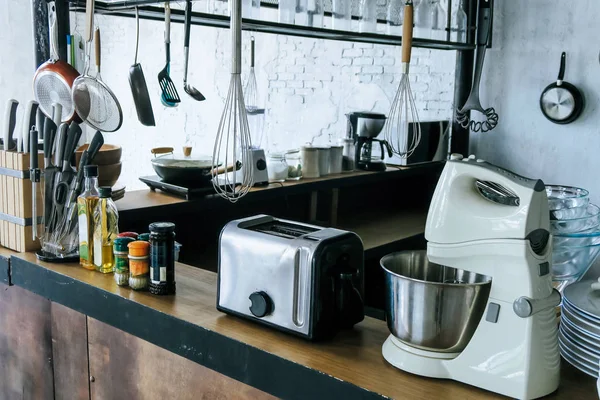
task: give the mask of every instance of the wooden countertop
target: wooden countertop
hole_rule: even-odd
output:
[[[232,372],[232,377],[268,391],[264,386],[275,385],[271,393],[283,397],[299,397],[284,394],[285,387],[277,386],[283,372],[294,368],[298,375],[286,378],[295,384],[297,393],[313,389],[296,385],[304,383],[302,374],[314,371],[316,381],[332,383],[342,398],[369,398],[376,394],[386,397],[402,399],[475,399],[500,398],[501,396],[458,382],[425,378],[400,371],[386,363],[381,354],[381,346],[389,333],[385,323],[368,317],[353,330],[340,333],[334,340],[322,343],[313,343],[237,318],[225,315],[215,310],[217,274],[181,264],[176,265],[177,295],[161,297],[116,286],[111,275],[104,275],[84,269],[74,264],[52,264],[39,262],[31,252],[11,256],[13,283],[72,308],[117,327],[223,373],[228,368],[243,368],[245,371]],[[595,381],[563,362],[562,386],[548,398],[580,399],[597,399]],[[218,338],[228,338],[228,348],[218,350]],[[162,321],[144,319],[140,316],[145,312]],[[192,335],[187,334],[187,327],[203,329]],[[217,354],[229,354],[229,360],[219,360]],[[252,360],[259,356],[261,362],[252,365]],[[201,332],[207,332],[214,336],[203,336]],[[161,335],[154,335],[154,330],[159,330]],[[254,374],[260,374],[260,378],[253,378]],[[107,310],[110,301],[112,309]]]

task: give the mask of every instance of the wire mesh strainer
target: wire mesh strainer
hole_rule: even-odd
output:
[[[86,61],[84,74],[76,79],[73,85],[72,94],[74,104],[78,115],[93,128],[105,132],[113,132],[119,129],[122,123],[123,117],[121,107],[115,95],[101,79],[101,54],[100,33],[98,28],[95,32],[95,43],[97,74],[95,78],[89,74],[90,62],[90,55],[93,24],[94,0],[88,0],[86,8],[86,18],[87,22],[86,31]]]

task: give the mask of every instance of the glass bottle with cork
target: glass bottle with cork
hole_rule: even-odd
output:
[[[98,183],[98,167],[95,165],[86,165],[84,169],[85,182],[84,191],[77,199],[77,203],[79,232],[79,244],[80,264],[85,268],[89,270],[94,270],[93,253],[93,213],[99,198]]]
[[[93,241],[93,256],[95,269],[102,273],[110,273],[114,271],[113,241],[118,237],[118,212],[116,206],[111,198],[112,192],[111,187],[99,187],[99,198],[94,211],[93,222],[94,226]]]

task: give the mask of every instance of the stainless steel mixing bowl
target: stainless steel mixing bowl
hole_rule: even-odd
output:
[[[491,278],[471,272],[429,262],[425,251],[405,251],[390,254],[382,258],[380,262],[385,274],[386,290],[386,318],[389,330],[397,338],[407,344],[424,350],[453,353],[462,351],[469,342],[483,315],[491,287]]]

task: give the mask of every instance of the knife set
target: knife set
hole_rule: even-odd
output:
[[[55,120],[45,116],[34,101],[30,102],[26,110],[22,133],[15,141],[13,138],[15,129],[18,104],[17,100],[10,100],[7,107],[0,159],[0,178],[2,193],[2,209],[0,209],[0,218],[3,222],[1,231],[2,245],[18,251],[31,251],[41,248],[37,257],[49,261],[69,261],[74,258],[78,260],[78,228],[76,200],[83,186],[83,166],[90,164],[104,142],[102,134],[98,131],[94,136],[88,148],[83,152],[79,165],[79,171],[74,168],[75,151],[83,130],[77,123],[60,123],[60,110],[55,109]],[[43,143],[43,153],[39,152],[39,140]],[[16,226],[5,226],[6,221]],[[20,195],[13,198],[10,193]],[[30,180],[30,184],[25,183],[26,178]]]

